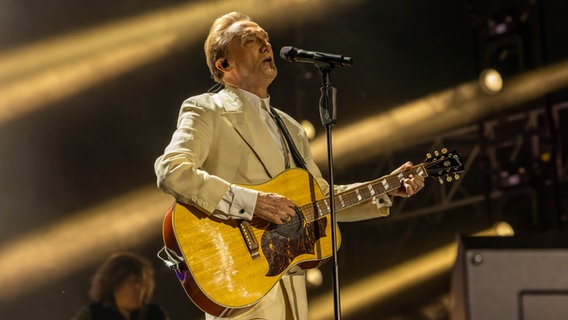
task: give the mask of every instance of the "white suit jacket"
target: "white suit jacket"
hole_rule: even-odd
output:
[[[156,160],[155,167],[159,188],[172,195],[179,202],[200,206],[205,212],[212,213],[232,182],[241,185],[253,185],[265,183],[286,169],[283,155],[256,110],[235,89],[226,88],[218,93],[208,93],[189,98],[182,104],[176,130],[163,155]],[[329,186],[322,176],[312,157],[307,137],[301,125],[285,113],[277,110],[290,133],[297,148],[306,162],[308,170],[317,181],[324,195],[328,194]],[[388,207],[378,207],[370,202],[337,212],[337,221],[356,221],[388,215]],[[350,186],[336,186],[336,192],[340,192]]]

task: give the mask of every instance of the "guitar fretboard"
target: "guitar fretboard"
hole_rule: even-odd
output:
[[[403,179],[411,175],[420,175],[426,177],[428,176],[423,164],[419,164],[404,172],[383,177],[360,185],[335,195],[334,200],[335,210],[338,211],[372,199],[372,198],[386,193],[401,187]],[[327,197],[303,206],[299,207],[307,222],[312,222],[318,219],[322,218],[331,213],[330,199]]]

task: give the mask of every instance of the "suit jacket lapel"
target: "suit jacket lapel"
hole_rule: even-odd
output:
[[[227,88],[218,93],[219,101],[225,110],[224,115],[234,128],[255,154],[267,171],[268,175],[273,177],[282,172],[285,168],[285,163],[281,151],[275,143],[265,124],[256,110],[250,104],[246,99],[241,97],[233,90]]]

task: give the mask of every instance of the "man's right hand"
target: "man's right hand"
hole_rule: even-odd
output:
[[[283,196],[277,194],[271,193],[259,192],[255,208],[253,215],[270,222],[277,224],[282,224],[292,219],[295,215],[295,203]]]

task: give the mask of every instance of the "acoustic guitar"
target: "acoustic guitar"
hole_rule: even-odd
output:
[[[165,263],[173,269],[191,301],[203,311],[213,315],[225,317],[238,315],[252,308],[279,280],[289,270],[296,265],[304,269],[314,268],[325,262],[333,253],[331,236],[330,197],[324,197],[313,177],[305,170],[296,168],[285,171],[271,180],[261,185],[246,185],[247,188],[280,194],[296,203],[296,216],[284,224],[278,225],[259,219],[248,221],[231,219],[221,220],[205,213],[198,207],[174,202],[165,215],[163,226],[164,247],[159,254],[166,255]],[[335,195],[335,210],[339,211],[370,200],[374,197],[401,187],[401,181],[410,174],[434,177],[443,182],[444,177],[449,181],[458,178],[464,167],[462,159],[456,151],[449,152],[445,149],[440,153],[436,152],[435,156],[429,155],[425,162],[414,166],[408,171],[389,175],[358,186]],[[341,242],[341,234],[336,230],[336,241],[338,248]]]

